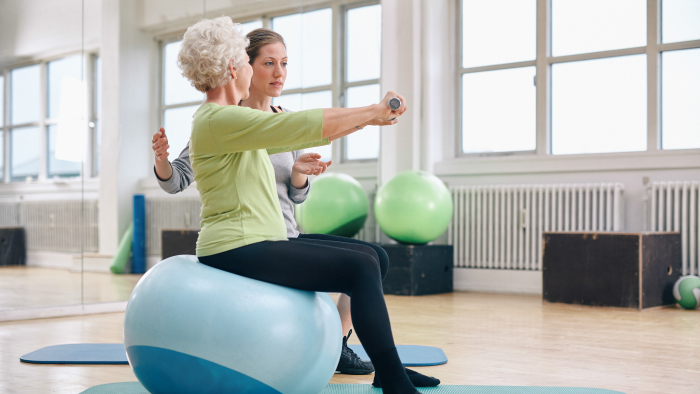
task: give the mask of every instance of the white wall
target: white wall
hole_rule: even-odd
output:
[[[81,0],[0,0],[0,66],[35,59],[44,59],[76,51],[80,51],[82,30],[81,15]],[[100,25],[102,1],[85,1],[85,47],[89,49],[99,48],[101,35]]]

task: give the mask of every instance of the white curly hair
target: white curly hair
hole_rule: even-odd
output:
[[[231,79],[227,69],[231,63],[237,69],[245,63],[246,48],[249,44],[249,39],[241,32],[240,24],[234,23],[230,17],[220,17],[213,19],[205,19],[188,28],[185,34],[178,57],[178,65],[182,71],[182,75],[199,91],[204,92],[224,85]]]

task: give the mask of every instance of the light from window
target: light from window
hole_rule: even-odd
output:
[[[4,180],[4,131],[0,130],[0,181]]]
[[[57,158],[57,146],[61,143],[64,145],[75,145],[76,141],[59,141],[60,136],[58,132],[58,125],[50,125],[48,128],[48,176],[52,177],[56,176],[61,177],[67,177],[80,176],[82,163],[79,161],[60,160],[60,154]]]
[[[282,107],[291,111],[297,111],[321,108],[332,108],[332,94],[330,90],[316,92],[291,94],[282,95],[273,99],[273,105]],[[331,145],[322,146],[306,149],[305,152],[313,152],[318,153],[322,156],[321,160],[328,161],[332,159],[332,152]]]
[[[646,55],[627,56],[558,64],[554,64],[552,70],[552,154],[574,154],[637,151],[644,151],[647,147],[647,92]]]
[[[463,153],[476,153],[522,151],[531,151],[536,149],[536,90],[533,82],[535,74],[535,67],[520,68],[463,74],[462,90],[463,94],[462,149]]]
[[[170,155],[168,159],[171,161],[178,157],[187,144],[190,139],[192,126],[193,116],[200,104],[190,106],[168,109],[164,111],[164,127],[170,148],[168,150]]]
[[[662,0],[662,42],[667,43],[693,40],[700,39],[700,1],[694,0]]]
[[[332,12],[330,8],[315,11],[272,18],[272,29],[282,35],[285,41],[289,61],[287,78],[285,84],[285,89],[307,88],[317,86],[329,85],[332,81]]]
[[[348,10],[347,15],[347,82],[353,82],[374,79],[378,79],[380,75],[381,39],[381,5],[373,5],[371,6],[361,7]]]
[[[40,117],[40,65],[33,65],[31,66],[11,70],[11,91],[10,95],[11,113],[11,123],[16,125],[34,122],[38,122]]]
[[[93,176],[98,176],[100,169],[99,165],[101,140],[101,131],[99,118],[101,115],[101,86],[102,88],[101,79],[101,57],[95,57],[94,64],[94,101],[93,116],[94,120],[93,133]]]
[[[346,137],[346,157],[348,160],[371,159],[376,159],[379,155],[379,126],[368,126],[361,130],[356,132]],[[347,108],[353,108],[360,107],[378,103],[381,99],[380,94],[380,88],[379,84],[371,84],[362,86],[347,88]]]
[[[241,24],[241,31],[246,35],[251,31],[260,28],[264,27],[263,26],[262,20],[255,20],[255,21],[244,23]]]
[[[62,91],[69,86],[73,86],[80,85],[82,80],[81,55],[75,55],[56,60],[48,63],[48,118],[59,118],[62,101]],[[75,83],[77,80],[78,84]]]
[[[11,134],[11,179],[17,181],[23,181],[28,178],[37,179],[39,171],[39,165],[40,149],[39,145],[40,137],[40,129],[36,126],[25,127],[12,129]]]
[[[552,0],[551,10],[552,30],[552,56],[560,56],[636,47],[646,46],[646,2],[637,0]]]
[[[177,58],[183,41],[177,41],[165,45],[163,53],[164,85],[164,105],[170,105],[191,102],[204,101],[204,94],[196,90],[187,79],[183,77],[177,63]]]
[[[4,95],[5,90],[4,89],[4,76],[0,75],[0,127],[4,126],[4,99],[5,93]],[[1,154],[2,150],[1,152],[0,150],[0,156]],[[0,177],[2,176],[1,174]]]
[[[536,59],[536,0],[500,0],[494,1],[464,0],[462,10],[463,45],[462,52],[462,63],[465,68],[532,60]]]
[[[662,149],[681,149],[700,148],[700,49],[662,52]]]

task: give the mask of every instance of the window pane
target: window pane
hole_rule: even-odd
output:
[[[71,88],[81,85],[82,78],[81,59],[81,55],[76,55],[53,61],[48,63],[48,118],[56,118],[60,116],[61,104],[69,102],[70,96],[62,97],[62,94],[78,93],[76,92],[70,92]]]
[[[170,109],[165,110],[164,117],[164,126],[166,135],[170,146],[168,159],[171,161],[178,157],[189,141],[191,134],[191,125],[194,113],[200,105],[194,105],[185,107]]]
[[[667,43],[700,39],[700,5],[700,1],[696,0],[662,0],[662,42]]]
[[[380,78],[380,72],[381,40],[381,5],[370,6],[350,9],[347,13],[347,81],[352,82]]]
[[[332,108],[332,94],[330,90],[317,92],[298,94],[287,94],[273,99],[273,105],[279,105],[291,111],[296,111],[320,108]],[[331,144],[324,146],[306,149],[304,150],[307,152],[313,152],[321,154],[321,160],[326,161],[331,160],[332,154]]]
[[[685,50],[666,52],[662,52],[662,149],[679,149],[700,148],[700,49]]]
[[[93,150],[92,154],[93,162],[93,176],[98,176],[100,168],[99,166],[101,138],[101,131],[99,119],[101,112],[101,90],[102,85],[101,80],[101,57],[95,57],[95,66],[94,70],[95,74],[94,95],[95,100],[93,118],[94,120],[92,128],[93,136]]]
[[[536,59],[536,0],[501,0],[493,1],[471,0],[463,0],[463,68],[532,60]]]
[[[101,112],[101,90],[102,85],[101,76],[102,76],[101,69],[101,58],[96,56],[94,67],[94,102],[94,109],[95,113],[92,115],[95,117],[99,117]]]
[[[0,75],[0,127],[4,127],[4,98],[5,94],[4,87],[4,76]]]
[[[463,74],[463,109],[462,152],[467,153],[522,151],[536,150],[536,91],[533,81],[536,72],[534,67],[521,68]]]
[[[93,142],[93,176],[98,176],[100,168],[99,164],[100,156],[101,136],[100,121],[96,120],[94,123],[93,130],[94,135]]]
[[[34,179],[38,178],[39,166],[40,146],[39,148],[40,134],[39,127],[31,126],[32,127],[16,128],[11,131],[11,178],[15,181],[23,181],[28,177]]]
[[[0,181],[4,179],[4,132],[0,130]]]
[[[552,56],[559,56],[635,47],[646,46],[646,2],[638,0],[552,0]]]
[[[273,30],[281,34],[285,41],[289,62],[287,79],[284,87],[288,89],[302,88],[326,85],[330,84],[332,80],[331,62],[332,56],[332,10],[328,8],[316,11],[273,18],[272,23]]]
[[[61,137],[58,133],[58,125],[50,125],[48,128],[48,142],[49,146],[48,155],[48,176],[51,177],[57,176],[62,177],[66,177],[79,176],[81,171],[81,161],[63,160],[67,158],[76,159],[70,152],[62,152],[62,146],[71,144],[71,141],[58,141]],[[65,157],[67,153],[69,157]]]
[[[263,27],[263,24],[261,20],[257,20],[252,22],[242,23],[241,26],[242,32],[247,35],[250,31]]]
[[[40,113],[40,65],[34,65],[26,67],[15,69],[11,71],[11,124],[20,124],[39,121]]]
[[[189,102],[204,101],[204,94],[196,90],[187,79],[183,77],[177,63],[177,58],[181,47],[182,41],[177,41],[165,45],[163,51],[164,85],[164,104],[167,105]]]
[[[647,90],[646,55],[634,55],[621,57],[557,64],[553,65],[552,74],[552,154],[568,154],[637,151],[646,150],[647,134]]]
[[[356,132],[346,137],[346,157],[348,160],[371,159],[377,158],[379,154],[379,145],[380,143],[378,126],[368,126],[361,130]],[[347,107],[350,108],[365,106],[378,103],[381,99],[380,94],[380,87],[378,83],[370,85],[348,88],[347,91]]]

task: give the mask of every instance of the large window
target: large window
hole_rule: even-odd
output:
[[[634,0],[501,0],[495,1],[461,0],[461,56],[459,75],[462,81],[459,143],[460,155],[523,152],[542,154],[576,154],[700,148],[700,52],[700,2],[683,0],[663,0],[658,9],[648,13],[647,2]],[[658,29],[657,34],[646,34],[650,29]]]
[[[2,92],[0,99],[0,119],[2,123],[0,130],[0,172],[3,182],[34,181],[40,179],[63,177],[77,177],[81,175],[81,167],[87,150],[92,151],[89,141],[98,138],[88,132],[87,120],[97,121],[97,110],[87,102],[86,92],[90,91],[94,97],[99,94],[93,79],[86,82],[83,73],[95,71],[94,67],[87,68],[87,63],[81,55],[72,55],[57,59],[5,70],[0,77]],[[97,152],[90,152],[90,157],[97,161]],[[98,59],[93,54],[85,58],[91,60]]]
[[[287,76],[282,94],[271,102],[292,111],[320,108],[363,106],[379,102],[381,95],[379,86],[381,47],[381,5],[364,1],[349,5],[347,1],[339,1],[325,7],[298,8],[291,11],[262,16],[259,20],[242,24],[244,33],[264,26],[279,33],[284,37],[288,57]],[[176,63],[177,55],[181,44],[180,37],[163,41],[162,50],[163,72],[161,98],[162,122],[170,143],[171,159],[183,149],[189,139],[192,115],[205,97],[193,88],[181,75]],[[379,154],[379,128],[370,126],[330,145],[306,150],[319,153],[324,160],[345,161],[376,160]]]

